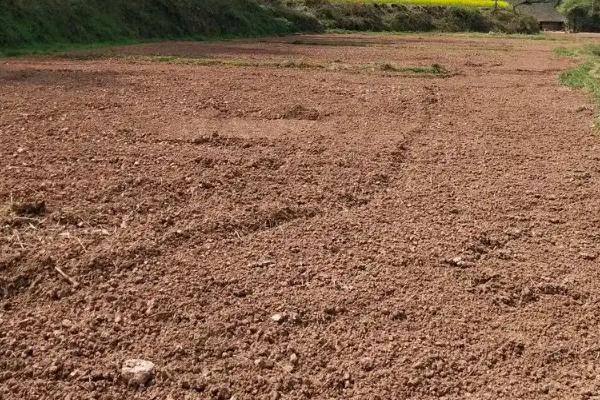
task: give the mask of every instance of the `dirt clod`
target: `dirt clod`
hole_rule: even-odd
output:
[[[373,358],[369,357],[364,357],[359,360],[359,361],[361,368],[365,371],[369,371],[373,370],[375,366],[375,362]]]
[[[121,375],[126,382],[130,385],[141,386],[146,385],[154,378],[155,370],[155,364],[149,361],[140,359],[128,359],[123,364],[121,371]]]
[[[287,315],[283,313],[277,313],[271,316],[271,320],[276,323],[280,323],[284,322],[287,318]]]
[[[295,105],[289,110],[284,113],[283,116],[284,119],[313,120],[318,120],[320,116],[319,111],[313,108],[307,108],[301,105]]]

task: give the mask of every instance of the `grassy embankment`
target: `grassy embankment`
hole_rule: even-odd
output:
[[[195,39],[278,35],[301,31],[320,30],[320,25],[315,18],[292,9],[275,4],[262,5],[253,0],[1,0],[0,5],[0,55],[14,55],[76,48],[82,46],[136,42],[163,39]]]
[[[425,32],[430,31],[453,32],[480,32],[523,33],[530,34],[539,32],[539,27],[536,21],[531,17],[518,14],[509,8],[502,8],[503,3],[499,1],[499,9],[494,9],[494,0],[295,0],[296,4],[304,5],[304,9],[316,16],[320,23],[327,29],[357,31]],[[477,2],[488,7],[482,7],[476,6]],[[452,6],[457,3],[461,6]]]
[[[197,39],[283,35],[295,32],[316,32],[331,29],[359,31],[394,31],[398,32],[417,31],[532,33],[539,31],[536,22],[505,8],[502,0],[498,2],[499,9],[477,7],[484,5],[494,6],[494,0],[379,0],[377,5],[374,0],[139,0],[0,0],[0,56],[37,53],[97,46],[174,39]],[[445,6],[459,3],[461,7]]]

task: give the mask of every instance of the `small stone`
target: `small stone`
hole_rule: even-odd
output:
[[[592,253],[585,252],[581,252],[579,255],[582,259],[592,261],[596,259],[597,257],[597,255]]]
[[[369,371],[373,370],[374,366],[374,361],[372,358],[368,357],[364,357],[360,359],[360,364],[361,368],[365,371]]]
[[[296,323],[300,322],[300,314],[296,312],[290,312],[288,318],[291,322]]]
[[[463,257],[455,257],[450,259],[446,259],[445,262],[450,265],[462,268],[469,268],[475,266],[475,263],[471,261],[464,260]]]
[[[406,320],[407,318],[406,312],[403,310],[396,310],[391,314],[391,318],[394,320]]]
[[[256,366],[261,369],[269,369],[273,368],[274,364],[273,361],[267,359],[261,358],[259,358],[254,361],[255,366]]]
[[[271,320],[274,322],[279,323],[283,322],[285,319],[285,315],[281,313],[277,313],[271,316]]]
[[[121,375],[129,384],[138,386],[145,385],[154,378],[155,367],[154,363],[146,360],[138,359],[129,359],[124,362],[121,371]]]
[[[287,373],[289,373],[293,372],[294,368],[294,367],[295,366],[287,364],[289,365],[284,365],[283,367],[283,371]]]
[[[296,365],[298,362],[298,356],[294,353],[293,352],[290,356],[290,363],[293,363],[291,364]]]
[[[20,147],[17,149],[17,153],[20,154],[24,152],[25,151],[23,147]]]

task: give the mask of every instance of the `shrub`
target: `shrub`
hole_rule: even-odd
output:
[[[348,2],[337,3],[320,0],[307,0],[307,4],[312,4],[315,14],[324,24],[327,28],[334,29],[378,31],[429,31],[434,30],[455,32],[464,31],[486,32],[493,31],[509,33],[536,33],[540,31],[537,21],[532,17],[521,15],[511,10],[503,9],[496,10],[470,7],[418,6],[394,4],[390,5],[361,4]]]
[[[390,23],[390,28],[394,31],[430,31],[436,28],[433,22],[433,16],[426,8],[417,6],[410,8],[406,6],[398,6],[397,11]]]
[[[255,0],[0,0],[0,47],[11,48],[52,43],[83,43],[129,39],[182,38],[187,37],[197,38],[228,35],[238,36],[283,34],[300,31],[318,31],[323,29],[314,16],[275,4],[260,4]]]
[[[463,7],[449,7],[446,14],[438,23],[437,27],[441,30],[453,32],[467,31],[488,32],[492,29],[492,23],[490,18],[486,18],[479,9]]]
[[[594,0],[565,0],[559,5],[558,9],[566,18],[569,29],[576,31],[583,31],[600,32],[600,10],[598,6],[596,6]]]

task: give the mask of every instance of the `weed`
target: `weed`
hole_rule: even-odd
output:
[[[559,79],[562,84],[569,86],[586,90],[592,94],[596,102],[600,104],[600,45],[587,44],[581,47],[568,49],[564,48],[558,48],[554,50],[557,55],[575,57],[583,61],[580,65],[570,70],[564,72],[560,75]],[[600,121],[597,117],[595,126],[600,129]]]

